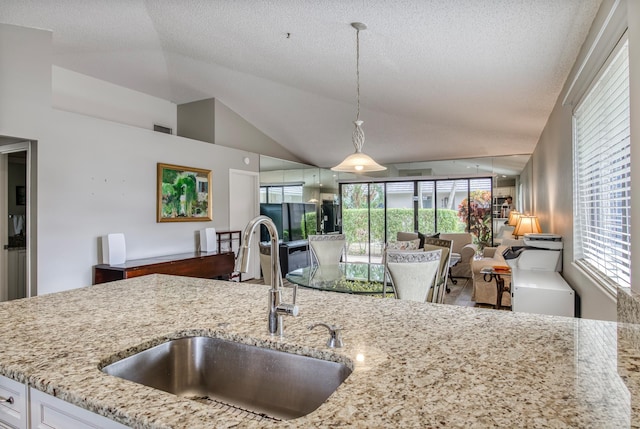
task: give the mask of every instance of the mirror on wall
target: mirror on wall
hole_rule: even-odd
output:
[[[312,234],[339,232],[338,187],[338,181],[356,177],[353,175],[338,174],[330,170],[311,166],[304,164],[260,155],[260,181],[261,185],[260,198],[261,214],[265,214],[275,220],[279,235],[284,241],[294,241]]]
[[[261,184],[260,203],[265,209],[280,210],[282,204],[296,204],[286,210],[304,213],[305,225],[297,226],[287,231],[287,216],[284,216],[284,231],[279,235],[287,241],[288,237],[305,236],[312,233],[329,233],[339,231],[340,222],[338,206],[339,181],[362,180],[364,176],[348,173],[338,173],[331,170],[262,155],[260,155],[260,180]],[[392,177],[453,177],[494,176],[494,194],[510,193],[517,194],[518,179],[530,158],[531,154],[451,160],[414,162],[389,164],[386,171],[372,173],[366,178],[381,179]],[[297,230],[304,227],[303,233]]]

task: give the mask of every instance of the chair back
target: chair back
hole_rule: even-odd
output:
[[[346,239],[344,234],[329,234],[325,235],[308,235],[309,246],[311,250],[312,258],[319,266],[331,264],[332,265],[338,264],[340,262],[346,243]]]
[[[441,249],[442,253],[438,273],[435,279],[435,283],[432,295],[429,300],[431,302],[443,303],[444,299],[444,293],[446,289],[448,280],[450,260],[451,256],[453,243],[451,240],[447,240],[436,238],[425,238],[424,245],[424,251],[436,250]]]
[[[387,251],[385,258],[385,282],[388,275],[395,295],[397,299],[421,302],[427,302],[428,295],[433,286],[440,264],[442,249],[427,251]]]
[[[271,247],[270,243],[259,243],[260,259],[260,264],[264,282],[265,285],[271,285]]]

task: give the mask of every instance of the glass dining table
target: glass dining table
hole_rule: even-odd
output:
[[[385,291],[393,297],[393,291],[390,285],[385,286],[384,271],[384,265],[379,263],[346,262],[337,264],[305,267],[289,272],[286,276],[286,280],[303,287],[319,290],[354,294],[375,295],[382,295]]]

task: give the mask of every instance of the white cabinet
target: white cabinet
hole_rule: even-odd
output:
[[[124,429],[129,427],[49,395],[6,377],[0,375],[0,429]]]
[[[519,312],[542,314],[571,317],[575,316],[575,293],[561,276],[559,272],[553,271],[531,270],[526,270],[512,269],[512,311]]]
[[[30,403],[31,425],[31,429],[84,429],[88,428],[103,429],[126,429],[128,427],[102,416],[96,414],[34,389],[30,389],[31,400]]]
[[[28,429],[28,391],[26,385],[2,376],[0,376],[0,428],[23,429]]]

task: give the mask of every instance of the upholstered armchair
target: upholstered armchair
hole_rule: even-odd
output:
[[[473,237],[471,233],[441,233],[439,238],[446,240],[450,240],[453,242],[452,249],[452,253],[458,253],[461,257],[459,262],[451,268],[451,278],[472,278],[471,264],[477,251],[477,246],[473,242]]]
[[[496,305],[497,301],[497,288],[495,280],[481,273],[480,270],[485,267],[496,266],[506,266],[507,264],[502,254],[506,250],[507,246],[500,246],[496,247],[488,247],[483,250],[483,257],[472,261],[473,285],[472,300],[478,303],[485,304]],[[511,306],[511,296],[510,285],[511,279],[509,276],[505,281],[505,290],[503,293],[501,303],[502,306]]]

